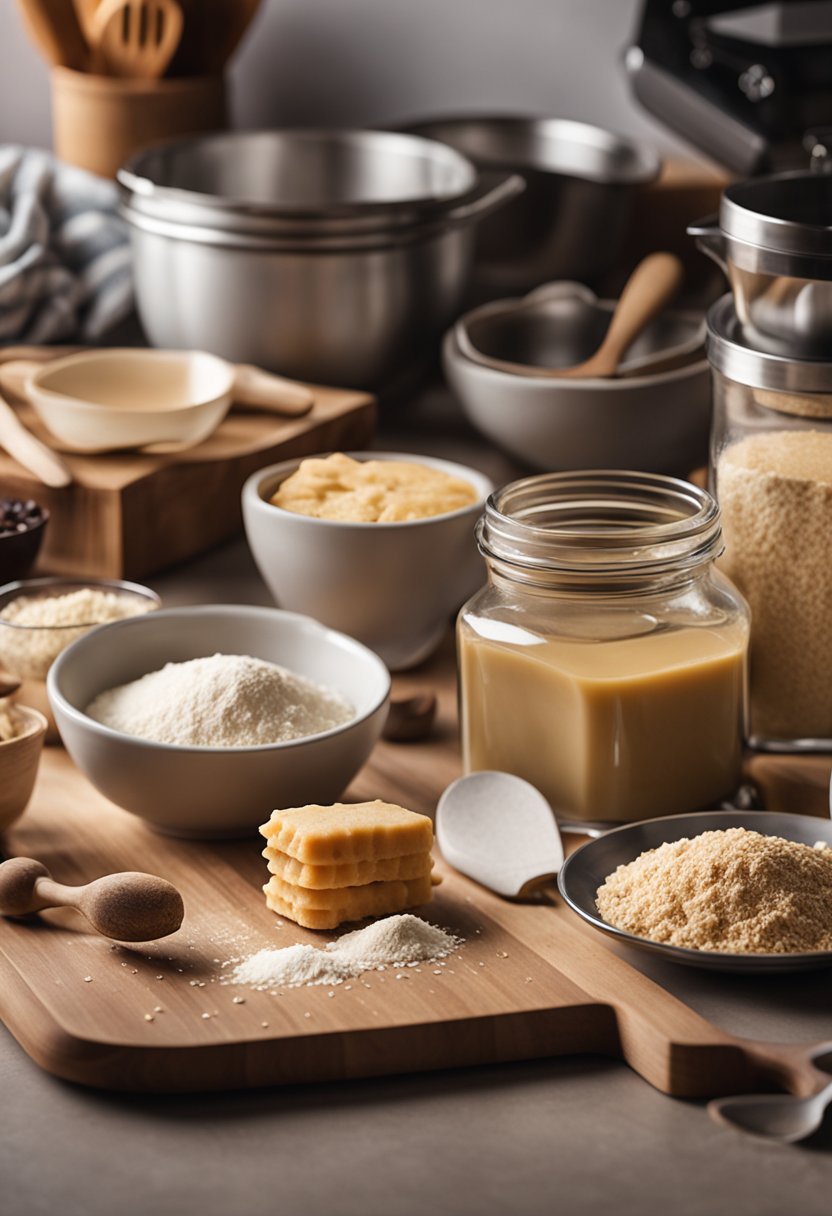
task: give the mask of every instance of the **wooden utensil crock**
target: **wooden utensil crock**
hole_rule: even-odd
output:
[[[154,80],[107,77],[55,67],[52,74],[53,145],[58,158],[104,177],[113,177],[120,166],[142,148],[167,139],[221,129],[227,125],[226,81],[222,75]]]

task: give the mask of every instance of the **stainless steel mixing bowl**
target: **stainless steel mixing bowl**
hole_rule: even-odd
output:
[[[795,172],[754,179],[731,186],[724,191],[718,216],[709,217],[687,228],[702,249],[722,267],[731,283],[736,313],[746,339],[763,350],[799,357],[828,357],[832,334],[832,176],[823,173]]]
[[[432,218],[470,194],[477,186],[477,172],[469,160],[448,146],[415,136],[379,131],[286,129],[271,131],[219,133],[153,147],[137,155],[116,175],[134,210],[165,220],[268,235],[329,235],[402,226]]]
[[[633,207],[640,189],[658,176],[662,164],[656,154],[646,147],[597,127],[574,121],[517,116],[495,117],[472,116],[429,120],[409,125],[407,131],[449,144],[479,167],[523,174],[528,189],[494,220],[482,225],[478,233],[475,268],[476,282],[483,294],[523,292],[552,279],[574,279],[594,285],[621,261]]]
[[[379,388],[408,369],[459,311],[473,253],[474,224],[524,189],[521,178],[514,176],[493,183],[483,180],[473,195],[424,222],[373,232],[327,236],[268,236],[171,221],[146,213],[129,200],[122,208],[131,228],[138,311],[150,342],[159,347],[204,349],[235,362],[251,362],[299,379],[362,388]]]

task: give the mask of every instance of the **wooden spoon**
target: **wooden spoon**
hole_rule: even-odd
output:
[[[22,680],[15,675],[4,668],[0,666],[0,699],[6,698],[11,696],[19,690],[22,684]]]
[[[0,396],[0,446],[21,465],[32,473],[45,485],[60,488],[70,485],[73,479],[71,471],[61,457],[31,433],[20,421],[12,408],[4,399]]]
[[[120,941],[144,942],[167,936],[179,930],[184,916],[184,905],[179,891],[170,883],[156,876],[137,872],[125,872],[102,877],[82,886],[67,886],[54,881],[46,867],[33,859],[17,857],[0,864],[0,914],[13,917],[24,916],[47,908],[72,907],[82,912],[94,929],[103,935]]]
[[[650,321],[662,310],[678,291],[683,277],[683,268],[679,259],[670,253],[656,253],[648,256],[636,267],[625,285],[602,343],[593,355],[583,363],[567,368],[537,369],[539,375],[563,378],[596,378],[613,376],[625,352]]]
[[[248,364],[235,364],[235,377],[232,392],[233,404],[241,407],[266,411],[288,416],[303,416],[311,410],[314,400],[313,394],[307,387]]]
[[[115,76],[133,78],[154,79],[162,76],[168,67],[182,37],[183,19],[182,10],[176,0],[102,0],[93,16],[93,42],[96,66]]]
[[[95,37],[95,16],[100,0],[73,0],[75,10],[82,32],[91,46]]]
[[[50,64],[81,71],[89,66],[90,52],[82,32],[75,9],[67,0],[18,0],[18,6],[31,39]]]

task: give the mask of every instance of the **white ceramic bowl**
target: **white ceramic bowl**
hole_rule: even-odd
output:
[[[358,643],[305,617],[268,608],[228,605],[164,610],[97,629],[69,647],[50,668],[48,687],[50,701],[65,745],[76,764],[102,794],[163,832],[196,838],[225,837],[253,833],[275,808],[335,801],[366,760],[385,725],[390,682],[389,674],[377,656]],[[216,653],[243,654],[278,663],[341,694],[355,709],[355,717],[343,726],[298,740],[248,748],[183,747],[152,742],[115,731],[91,719],[84,711],[97,694],[163,667],[168,662],[179,662]]]
[[[282,481],[297,469],[300,458],[266,468],[248,478],[243,490],[243,515],[248,541],[261,573],[276,601],[283,607],[304,612],[356,638],[375,650],[392,670],[413,666],[428,656],[441,641],[453,612],[484,582],[484,567],[475,545],[474,528],[493,485],[484,475],[465,466],[420,455],[372,452],[348,453],[357,460],[400,460],[423,464],[469,482],[477,492],[474,504],[456,511],[413,521],[393,523],[356,523],[318,519],[286,511],[268,502]]]
[[[678,369],[652,375],[607,379],[566,380],[515,374],[490,367],[465,357],[452,330],[443,340],[443,364],[447,379],[471,424],[502,449],[532,468],[548,471],[615,468],[683,475],[707,460],[711,407],[711,385],[709,365],[703,360]]]
[[[46,427],[64,446],[77,451],[96,452],[137,448],[159,451],[191,447],[205,440],[223,420],[231,405],[235,369],[224,360],[204,352],[115,348],[78,353],[42,365],[26,381],[26,395]]]

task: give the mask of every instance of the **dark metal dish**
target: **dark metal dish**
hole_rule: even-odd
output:
[[[604,921],[597,908],[596,891],[618,866],[632,862],[642,853],[666,843],[710,831],[740,827],[810,845],[822,840],[832,846],[832,820],[782,813],[721,811],[671,816],[624,825],[588,842],[567,859],[559,874],[558,885],[562,897],[575,912],[596,929],[627,945],[659,955],[676,963],[705,969],[732,972],[787,972],[832,966],[832,951],[784,954],[736,954],[702,951],[656,942],[621,930]]]

